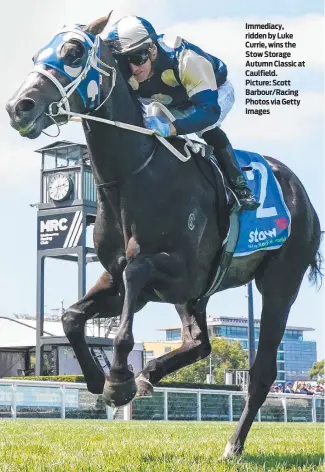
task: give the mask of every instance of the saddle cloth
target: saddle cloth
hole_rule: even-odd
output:
[[[239,150],[234,150],[239,164],[242,169],[247,179],[248,186],[256,197],[260,203],[260,207],[255,211],[244,211],[239,216],[240,229],[236,247],[233,257],[245,256],[261,250],[271,250],[280,248],[290,235],[291,223],[291,215],[284,201],[282,191],[280,186],[272,171],[271,167],[263,157],[256,153]]]

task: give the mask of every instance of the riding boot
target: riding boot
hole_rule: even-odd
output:
[[[226,178],[227,178],[243,209],[248,210],[256,210],[260,205],[260,204],[247,186],[246,180],[242,173],[242,172],[237,163],[232,147],[229,143],[228,146],[222,149],[218,149],[217,152],[216,158],[225,174]]]

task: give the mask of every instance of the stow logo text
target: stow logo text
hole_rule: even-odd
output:
[[[265,241],[266,239],[276,237],[276,228],[272,228],[274,229],[263,231],[259,231],[256,229],[255,231],[251,231],[249,234],[249,238],[248,242],[251,243],[257,243],[261,241]]]

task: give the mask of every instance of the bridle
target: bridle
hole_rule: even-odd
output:
[[[91,48],[88,54],[85,66],[76,78],[70,82],[67,86],[63,86],[58,79],[41,65],[42,61],[34,67],[30,74],[35,73],[41,74],[50,80],[57,88],[62,98],[59,102],[54,102],[49,105],[47,116],[53,119],[54,123],[59,124],[55,121],[55,117],[62,115],[66,115],[67,119],[65,123],[60,123],[60,125],[65,124],[74,114],[71,110],[69,99],[76,90],[77,92],[80,85],[86,78],[90,70],[93,69],[98,72],[97,84],[99,93],[101,82],[100,73],[108,77],[112,76],[110,89],[104,101],[101,102],[97,107],[89,111],[96,111],[103,106],[106,101],[110,96],[115,86],[116,80],[116,70],[115,68],[104,63],[98,56],[100,41],[99,36],[95,36],[94,42],[81,28],[64,28],[57,34],[68,33],[73,34],[84,39]],[[101,68],[97,65],[100,64]]]

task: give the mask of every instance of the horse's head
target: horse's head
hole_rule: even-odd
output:
[[[98,36],[103,30],[109,20],[110,14],[86,26],[79,26],[65,27],[45,46],[33,58],[34,68],[25,81],[6,106],[11,119],[11,124],[21,135],[32,139],[38,137],[42,131],[55,122],[60,125],[67,121],[69,110],[84,114],[92,112],[102,105],[114,87],[116,74],[115,63],[113,56]],[[102,94],[102,77],[108,78],[105,82],[104,94]],[[100,50],[102,46],[105,51],[104,61]]]

